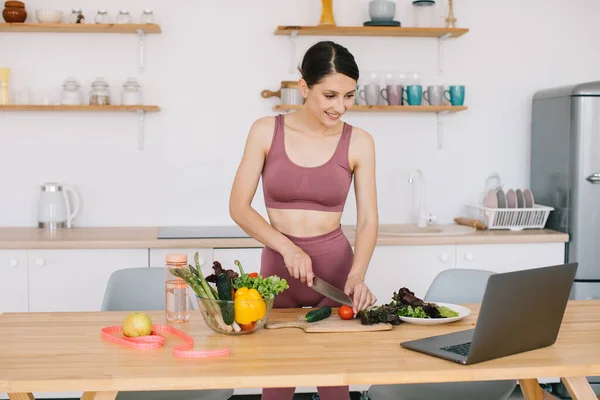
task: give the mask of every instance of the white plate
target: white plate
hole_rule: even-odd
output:
[[[462,319],[466,317],[471,314],[471,310],[465,307],[458,305],[447,303],[437,302],[433,302],[440,306],[445,306],[459,313],[458,317],[446,318],[416,318],[400,316],[399,319],[405,322],[422,325],[436,325],[449,323],[457,321]]]

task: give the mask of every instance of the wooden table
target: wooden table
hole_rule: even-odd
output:
[[[181,341],[169,335],[165,347],[147,352],[124,348],[100,339],[101,327],[120,324],[127,313],[17,313],[0,315],[0,392],[8,392],[11,399],[33,399],[32,391],[57,392],[82,391],[86,400],[113,400],[119,390],[171,390],[225,388],[246,388],[288,386],[324,386],[518,379],[527,399],[545,399],[553,397],[539,387],[537,378],[561,377],[574,399],[597,400],[585,376],[600,375],[600,301],[570,301],[556,344],[550,347],[469,366],[461,365],[401,348],[399,342],[474,327],[480,305],[466,305],[474,311],[470,317],[456,323],[436,326],[400,325],[391,331],[362,333],[305,333],[298,329],[261,330],[251,335],[233,337],[216,334],[207,327],[199,314],[193,311],[191,323],[176,326],[194,337],[196,348],[209,349],[228,347],[232,354],[220,358],[184,359],[172,357],[171,347]],[[273,310],[272,320],[292,320],[301,310]],[[154,323],[164,324],[163,312],[150,313]]]

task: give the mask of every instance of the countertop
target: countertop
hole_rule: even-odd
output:
[[[159,227],[78,227],[52,232],[33,227],[0,227],[0,249],[126,249],[149,248],[254,248],[263,247],[262,243],[250,238],[158,239]],[[378,236],[377,246],[404,246],[470,244],[545,243],[564,243],[569,241],[568,234],[546,229],[537,230],[509,231],[481,231],[459,235],[417,236]],[[352,245],[354,245],[355,233],[352,226],[342,226],[343,230]]]

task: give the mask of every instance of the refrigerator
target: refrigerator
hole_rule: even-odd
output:
[[[546,227],[569,234],[569,241],[565,247],[565,262],[578,262],[579,266],[571,295],[571,299],[600,299],[600,81],[596,81],[540,90],[535,93],[532,100],[530,179],[530,185],[536,203],[551,206],[556,209],[549,216]]]

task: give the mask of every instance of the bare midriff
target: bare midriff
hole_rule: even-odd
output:
[[[266,208],[271,225],[281,233],[297,237],[308,237],[322,235],[333,231],[340,226],[342,212],[315,211],[311,210],[279,209]]]

